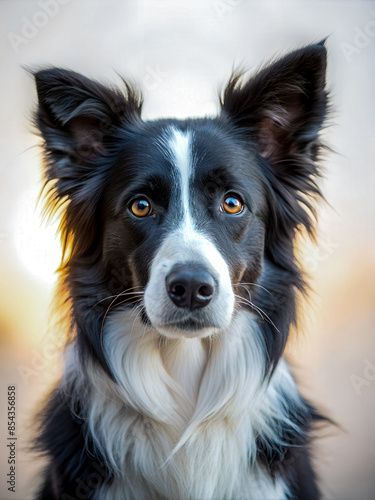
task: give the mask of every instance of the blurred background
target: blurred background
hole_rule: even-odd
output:
[[[58,350],[62,337],[50,321],[49,310],[55,282],[54,270],[59,262],[60,246],[55,237],[56,227],[40,225],[40,210],[35,205],[40,186],[40,161],[39,140],[32,132],[30,118],[36,96],[32,79],[24,68],[51,64],[70,68],[94,78],[121,83],[117,73],[140,84],[145,98],[144,118],[214,115],[217,110],[217,92],[225,83],[234,67],[243,66],[254,70],[272,57],[328,36],[327,46],[329,54],[328,80],[332,101],[330,128],[324,132],[324,140],[335,152],[326,155],[323,190],[330,205],[322,206],[318,246],[307,243],[303,256],[314,290],[310,307],[305,308],[303,333],[291,341],[287,351],[302,391],[339,424],[341,428],[329,429],[316,444],[317,466],[325,498],[341,500],[375,500],[375,311],[375,197],[373,193],[375,146],[375,3],[367,1],[336,1],[156,0],[133,1],[107,0],[1,0],[0,7],[0,169],[0,351],[1,373],[0,400],[0,499],[31,500],[41,462],[28,453],[31,417],[38,402],[59,375],[61,364]],[[10,384],[17,387],[17,493],[7,491],[7,389]]]

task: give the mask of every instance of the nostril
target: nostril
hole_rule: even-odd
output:
[[[212,297],[214,291],[212,286],[210,285],[202,285],[198,290],[198,296],[203,297],[201,298],[207,299]]]
[[[185,295],[186,291],[185,287],[182,285],[175,285],[171,287],[171,293],[177,297],[181,297]]]

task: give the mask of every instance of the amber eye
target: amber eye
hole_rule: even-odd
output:
[[[226,195],[224,199],[220,208],[221,211],[230,214],[235,215],[241,213],[244,207],[242,201],[236,196],[232,194],[233,195]]]
[[[136,198],[132,203],[130,208],[132,213],[136,216],[139,217],[143,217],[147,216],[150,212],[151,210],[151,206],[149,202],[146,198]]]

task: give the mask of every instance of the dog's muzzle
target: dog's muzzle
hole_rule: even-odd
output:
[[[152,326],[163,335],[174,338],[178,338],[182,336],[195,337],[204,337],[216,334],[229,326],[234,308],[234,297],[230,278],[229,267],[216,247],[205,235],[195,232],[178,230],[170,234],[163,242],[152,262],[149,281],[146,287],[144,297],[146,314]]]

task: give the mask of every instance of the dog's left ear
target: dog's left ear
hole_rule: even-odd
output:
[[[294,51],[264,68],[244,84],[241,75],[233,75],[224,92],[221,103],[223,113],[255,144],[258,154],[266,160],[270,169],[268,173],[272,187],[277,193],[280,209],[283,213],[278,222],[290,227],[296,227],[301,223],[311,230],[311,223],[308,213],[302,209],[299,202],[306,205],[306,195],[319,195],[319,190],[313,178],[318,174],[315,162],[319,149],[318,133],[321,128],[327,112],[327,93],[325,89],[326,50],[323,42]]]
[[[323,43],[303,48],[291,53],[265,68],[244,84],[241,84],[241,75],[233,75],[225,89],[222,104],[223,109],[240,127],[245,127],[256,140],[259,153],[277,168],[277,163],[287,157],[290,152],[302,152],[315,139],[325,117],[327,98],[325,90],[326,50]]]

